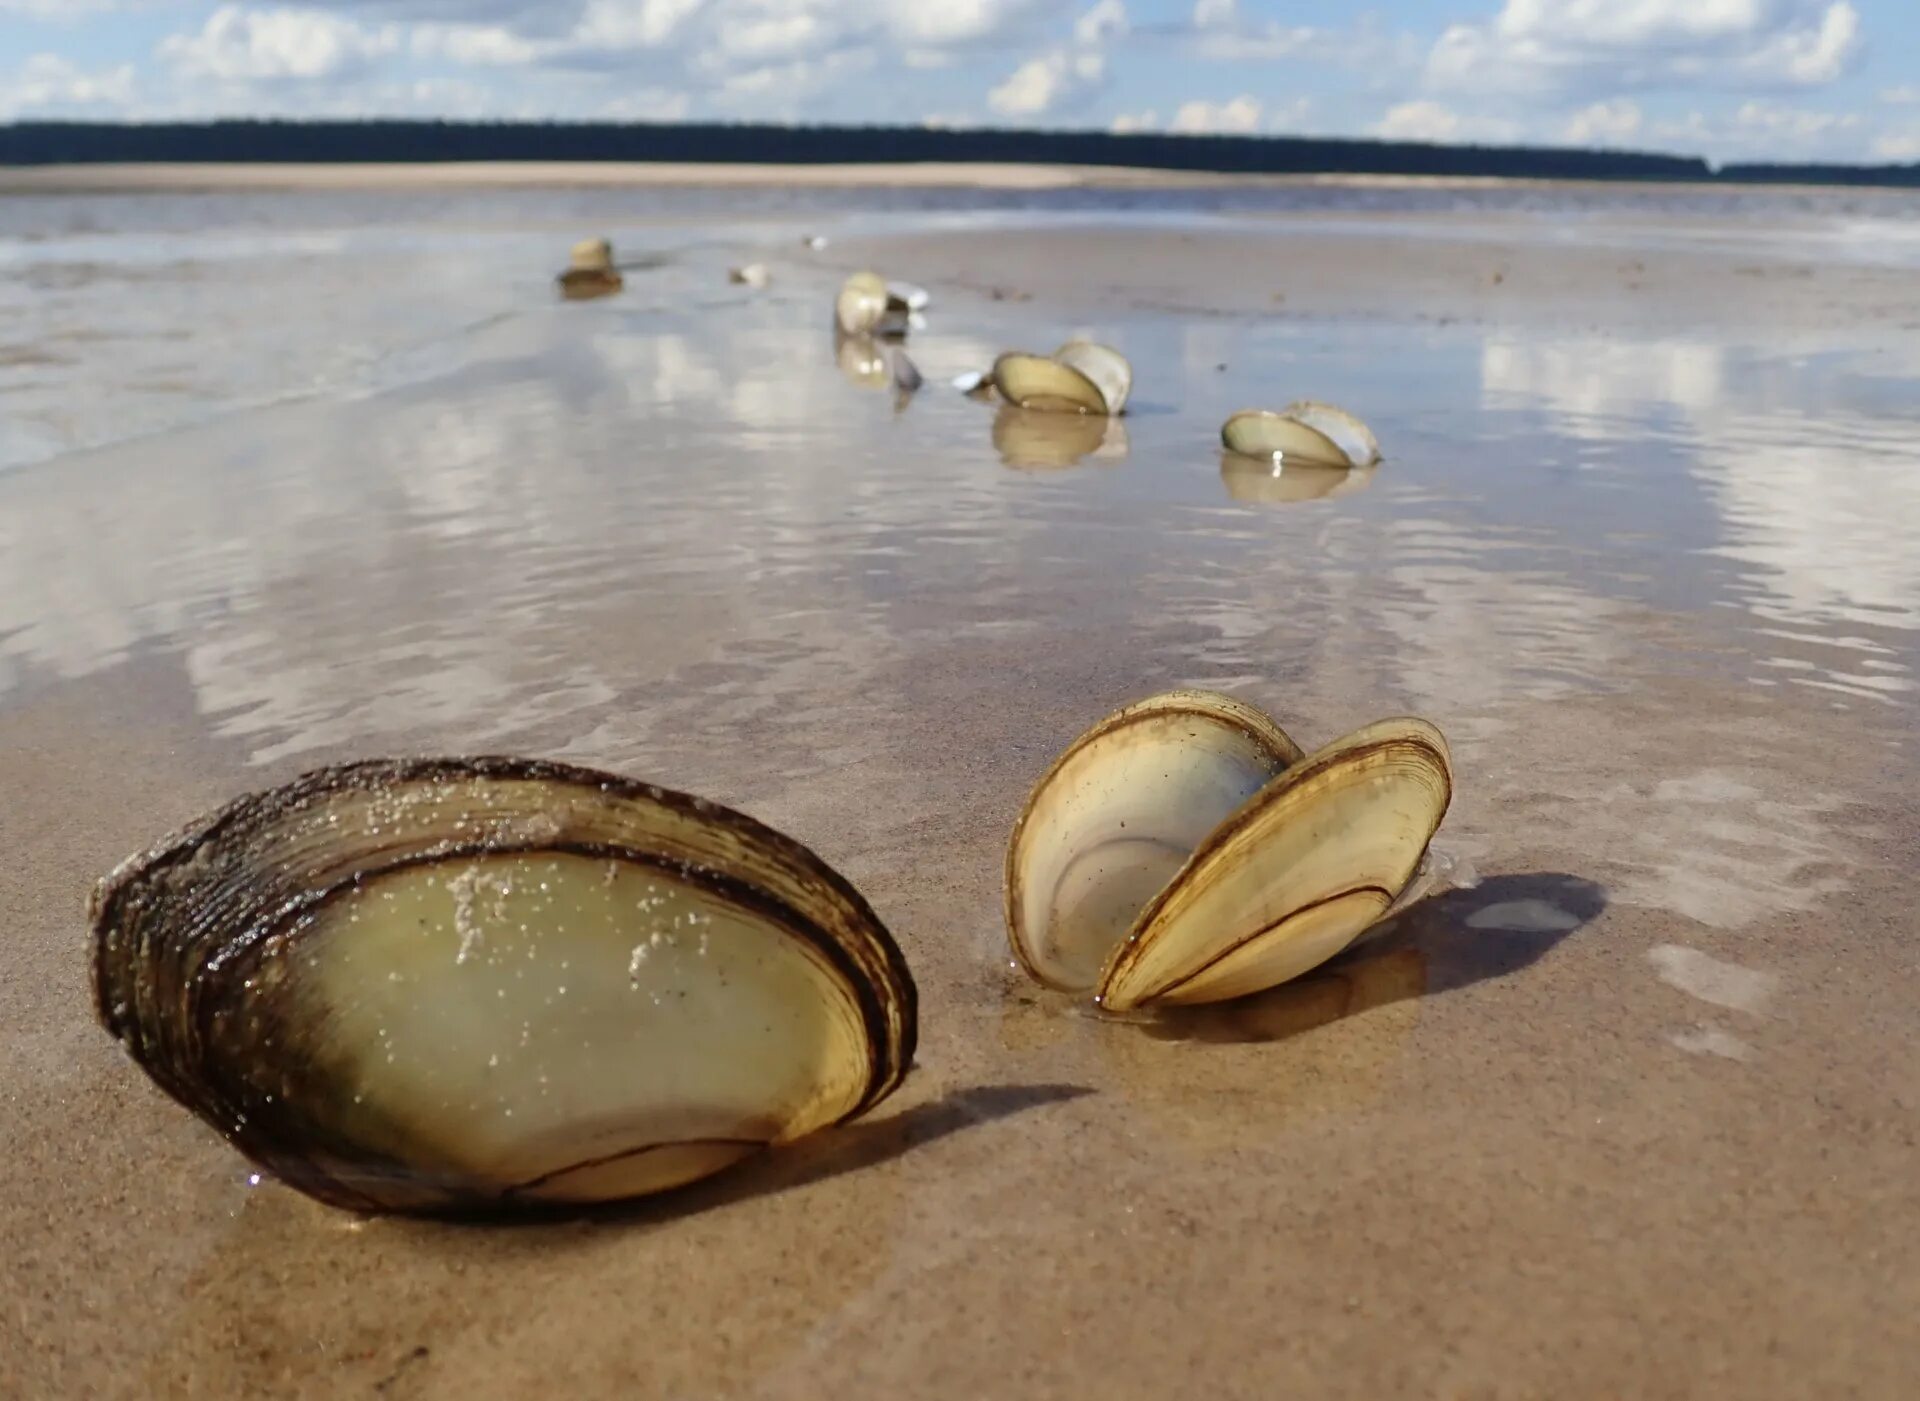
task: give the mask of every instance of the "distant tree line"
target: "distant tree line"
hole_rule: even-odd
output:
[[[1920,167],[1734,166],[1716,172],[1700,158],[1617,151],[1472,146],[1298,137],[960,129],[693,124],[507,123],[373,120],[365,121],[232,121],[168,124],[26,122],[0,127],[0,165],[115,163],[336,163],[522,161],[606,161],[806,164],[887,162],[1065,164],[1244,174],[1334,174],[1658,181],[1798,182],[1920,185]]]

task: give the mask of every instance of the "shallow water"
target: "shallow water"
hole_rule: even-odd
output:
[[[21,1151],[4,1238],[60,1309],[35,1334],[32,1379],[83,1375],[89,1347],[157,1391],[208,1375],[262,1384],[338,1365],[341,1388],[398,1377],[435,1395],[477,1375],[773,1396],[919,1380],[941,1395],[1065,1385],[1077,1356],[1122,1357],[1145,1395],[1196,1365],[1123,1324],[1149,1302],[1243,1394],[1288,1375],[1381,1395],[1401,1373],[1571,1395],[1693,1374],[1891,1390],[1910,1270],[1915,981],[1907,900],[1920,583],[1917,344],[1885,325],[1776,336],[1431,318],[1299,317],[1117,302],[1090,319],[1033,288],[1007,300],[942,286],[910,348],[928,383],[908,404],[848,378],[826,324],[840,256],[797,249],[816,207],[719,225],[705,196],[621,242],[670,255],[608,303],[554,305],[545,275],[565,221],[633,219],[640,196],[567,196],[535,230],[519,196],[359,228],[277,212],[268,231],[199,233],[179,208],[101,203],[97,272],[59,286],[42,263],[7,287],[108,340],[130,390],[108,415],[77,404],[64,367],[26,385],[0,486],[0,731],[8,761],[17,964],[5,1077],[38,1146]],[[526,1234],[335,1222],[275,1188],[246,1192],[238,1160],[143,1088],[91,1024],[81,989],[79,895],[113,859],[234,790],[348,755],[415,750],[544,752],[618,768],[746,807],[812,844],[869,892],[921,970],[928,1033],[901,1114],[659,1214]],[[1227,688],[1269,707],[1309,745],[1389,712],[1427,714],[1453,738],[1461,791],[1440,845],[1486,881],[1420,906],[1379,948],[1281,996],[1151,1028],[1105,1026],[1030,995],[1008,975],[997,919],[999,845],[1027,784],[1077,730],[1120,702],[1177,683]],[[1114,434],[1003,415],[947,387],[1009,345],[1043,349],[1080,331],[1113,341],[1136,365],[1135,408]],[[1366,481],[1274,480],[1213,446],[1228,411],[1310,395],[1366,414],[1389,460]],[[768,294],[727,286],[725,266],[758,248],[777,261]],[[1639,1336],[1658,1317],[1668,1330],[1590,1368],[1575,1337]],[[968,213],[966,240],[1018,239],[1032,216]],[[1255,1311],[1312,1326],[1251,1340],[1227,1324]],[[133,369],[179,355],[180,385],[140,390]],[[1745,1341],[1765,1328],[1799,1361],[1779,1374]],[[628,1333],[660,1349],[645,1380],[621,1369]],[[1629,245],[1633,216],[1575,205]],[[895,209],[869,246],[930,225]],[[551,1301],[545,1332],[522,1321],[529,1292]],[[295,270],[291,318],[265,292]],[[46,453],[172,426],[92,453]],[[1182,225],[1205,251],[1212,210]]]

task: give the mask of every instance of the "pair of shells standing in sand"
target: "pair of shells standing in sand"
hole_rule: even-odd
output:
[[[480,1210],[622,1199],[678,1186],[871,1109],[905,1079],[916,1044],[916,988],[898,945],[861,894],[806,847],[733,810],[609,774],[523,759],[376,761],[324,770],[237,802],[119,867],[93,893],[93,981],[100,1019],[158,1085],[284,1182],[334,1205],[368,1211]],[[1015,828],[1007,859],[1007,929],[1016,960],[1037,979],[1120,1012],[1238,997],[1292,978],[1348,947],[1406,892],[1450,800],[1449,756],[1439,733],[1420,720],[1382,721],[1308,756],[1265,714],[1222,695],[1178,691],[1128,707],[1091,728],[1039,780]]]

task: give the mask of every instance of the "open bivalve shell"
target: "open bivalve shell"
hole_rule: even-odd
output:
[[[1450,759],[1440,731],[1418,718],[1380,721],[1306,757],[1268,716],[1226,696],[1182,690],[1142,701],[1105,719],[1077,739],[1038,782],[1015,828],[1007,859],[1006,916],[1014,956],[1034,978],[1059,990],[1088,993],[1111,1012],[1227,1000],[1264,990],[1306,972],[1345,949],[1385,914],[1411,883],[1451,800]]]
[[[1246,410],[1231,415],[1221,430],[1222,443],[1230,452],[1277,462],[1343,469],[1372,467],[1382,459],[1378,443],[1371,430],[1359,418],[1336,407],[1312,401],[1298,401],[1282,411]]]
[[[1018,351],[1001,355],[996,361],[990,376],[1000,395],[1010,403],[1029,410],[1114,416],[1123,412],[1132,387],[1131,365],[1115,349],[1085,341],[1072,341],[1049,358]]]
[[[898,947],[858,892],[809,850],[747,817],[702,800],[590,770],[524,759],[377,761],[327,769],[241,800],[119,867],[91,899],[95,991],[100,1019],[153,1080],[267,1171],[326,1203],[369,1211],[479,1210],[628,1198],[677,1186],[866,1111],[899,1085],[913,1059],[915,989]]]
[[[611,295],[624,289],[624,279],[615,263],[611,242],[603,238],[582,240],[571,249],[568,269],[560,274],[557,280],[563,297],[569,300],[581,300]]]
[[[835,319],[839,330],[845,334],[893,337],[904,335],[909,327],[912,309],[905,297],[898,295],[879,274],[864,270],[847,278],[836,300]]]

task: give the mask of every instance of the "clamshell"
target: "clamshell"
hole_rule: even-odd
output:
[[[1410,885],[1451,800],[1450,760],[1440,732],[1420,719],[1382,720],[1306,757],[1267,715],[1225,696],[1182,690],[1140,702],[1103,720],[1075,741],[1037,784],[1014,830],[1006,862],[1006,918],[1014,957],[1035,979],[1061,990],[1090,994],[1109,1012],[1230,999],[1273,987],[1332,958],[1381,918]]]
[[[915,989],[898,947],[863,898],[813,853],[748,817],[697,798],[595,771],[528,759],[374,761],[327,769],[241,800],[124,864],[92,896],[94,990],[102,1022],[153,1080],[271,1174],[325,1202],[365,1211],[489,1210],[631,1197],[689,1183],[757,1152],[861,1115],[898,1086],[913,1059]]]
[[[1313,401],[1298,401],[1281,411],[1245,410],[1233,414],[1220,431],[1223,445],[1232,453],[1274,462],[1341,469],[1368,468],[1382,460],[1378,442],[1366,424],[1353,415],[1334,406]]]

